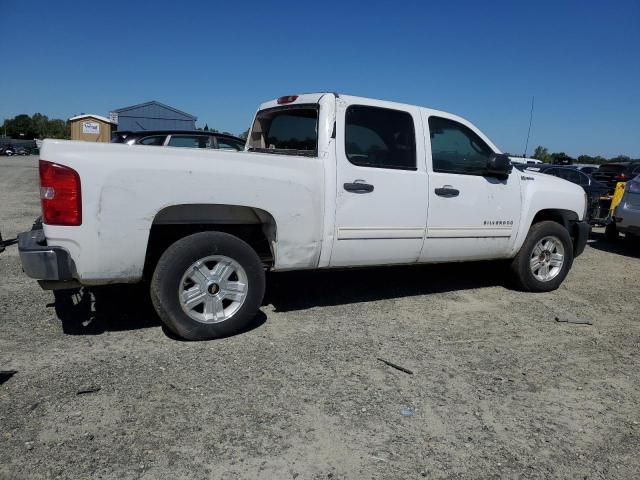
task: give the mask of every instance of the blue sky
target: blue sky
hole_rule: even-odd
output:
[[[505,151],[520,153],[524,150],[531,98],[535,95],[535,110],[529,152],[540,143],[552,151],[609,156],[624,154],[640,158],[640,1],[549,1],[363,2],[201,2],[133,1],[85,2],[3,0],[0,6],[3,21],[0,35],[4,61],[0,78],[0,121],[18,114],[39,112],[64,119],[80,112],[106,115],[110,110],[155,99],[198,116],[198,124],[238,133],[247,128],[258,104],[281,95],[314,91],[332,91],[399,101],[446,110],[470,119]]]

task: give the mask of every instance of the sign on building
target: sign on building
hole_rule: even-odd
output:
[[[82,125],[82,133],[84,134],[88,134],[99,135],[100,133],[100,124],[96,122],[83,122]]]

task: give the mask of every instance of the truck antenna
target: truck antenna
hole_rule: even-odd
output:
[[[527,152],[531,129],[533,116],[534,104],[534,96],[532,96],[529,125],[523,157],[526,158],[526,154]]]

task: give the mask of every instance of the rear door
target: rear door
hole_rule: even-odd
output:
[[[422,139],[422,123],[418,108],[378,102],[374,104],[362,104],[360,100],[341,97],[337,103],[336,120],[336,154],[337,170],[335,231],[330,266],[373,265],[378,264],[409,263],[417,261],[422,246],[426,223],[427,191],[427,179],[424,160],[424,143]]]

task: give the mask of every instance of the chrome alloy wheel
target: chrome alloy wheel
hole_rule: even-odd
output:
[[[231,258],[220,255],[213,255],[201,259],[193,263],[183,275],[178,288],[178,294],[181,307],[188,316],[197,321],[210,324],[222,322],[232,317],[242,306],[247,297],[248,289],[248,281],[246,272],[240,264]]]
[[[564,247],[562,243],[557,237],[551,236],[547,236],[538,241],[532,251],[530,258],[530,268],[532,273],[536,279],[542,282],[547,282],[555,278],[561,272],[564,262]]]

